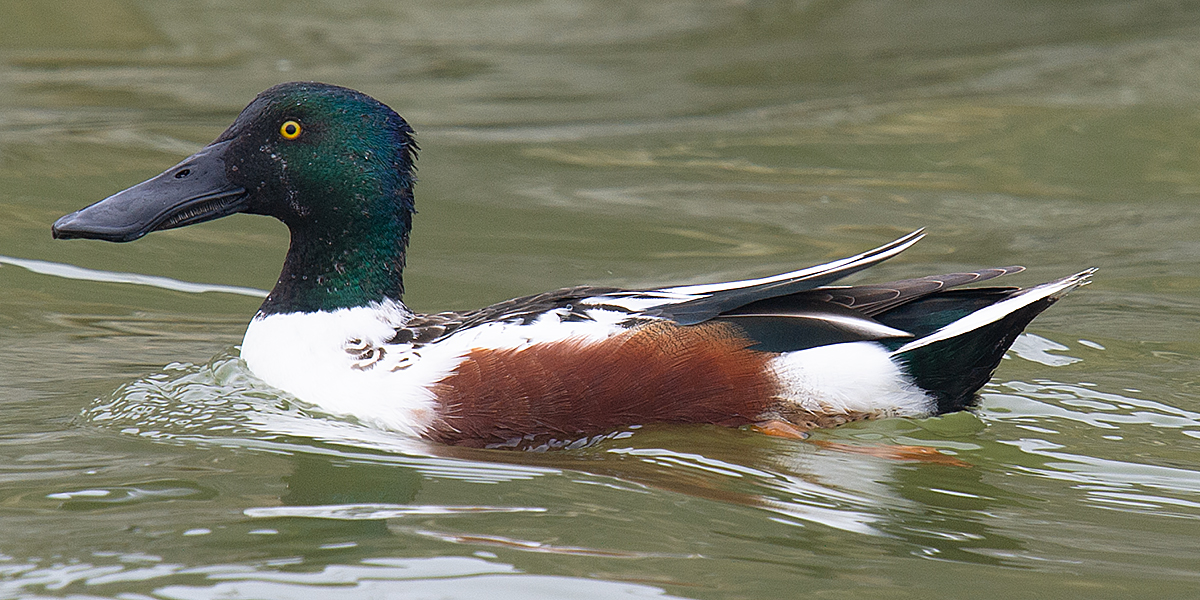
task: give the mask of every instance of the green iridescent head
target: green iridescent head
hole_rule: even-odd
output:
[[[54,227],[55,237],[131,241],[149,232],[193,224],[240,212],[273,216],[284,222],[291,232],[291,244],[280,279],[261,308],[262,313],[307,312],[360,306],[388,299],[399,301],[403,290],[402,271],[414,207],[412,190],[417,147],[410,126],[387,106],[360,92],[327,84],[298,82],[278,85],[262,92],[212,144],[160,175],[59,220]]]

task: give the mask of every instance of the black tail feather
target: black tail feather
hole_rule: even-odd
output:
[[[962,410],[976,402],[976,392],[988,382],[1006,352],[1026,326],[1039,314],[1055,302],[1057,298],[1046,298],[1016,311],[998,321],[955,337],[899,354],[898,358],[905,363],[907,371],[918,385],[936,399],[938,414]]]
[[[974,403],[976,393],[990,378],[1006,352],[1026,326],[1039,314],[1071,290],[1086,284],[1094,268],[1075,275],[1023,290],[996,288],[951,291],[926,297],[875,317],[882,323],[916,333],[922,337],[907,343],[891,342],[895,358],[904,364],[914,382],[937,400],[938,414],[960,410]]]

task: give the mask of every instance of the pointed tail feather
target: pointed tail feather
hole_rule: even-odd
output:
[[[937,399],[939,413],[959,410],[970,404],[976,391],[988,381],[1006,351],[1032,319],[1071,290],[1086,284],[1096,269],[1089,269],[1075,275],[1012,293],[999,301],[974,311],[918,339],[906,343],[892,352],[893,359],[903,363],[917,384]]]

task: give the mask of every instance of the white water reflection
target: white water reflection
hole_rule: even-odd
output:
[[[984,395],[988,417],[1011,422],[1024,423],[1063,421],[1074,421],[1103,429],[1118,429],[1120,425],[1146,425],[1171,428],[1189,428],[1193,431],[1200,431],[1200,413],[1179,408],[1163,403],[1099,390],[1085,384],[1070,384],[1047,381],[1036,383],[1010,381],[1002,385],[1017,394],[988,393]]]
[[[1056,367],[1064,366],[1079,362],[1084,359],[1069,356],[1049,354],[1053,351],[1069,350],[1067,346],[1034,334],[1026,332],[1019,335],[1011,347],[1009,351],[1021,358],[1049,366]]]
[[[0,555],[0,595],[5,597],[30,596],[69,588],[87,595],[78,597],[104,597],[132,582],[155,585],[149,595],[122,593],[115,597],[191,600],[240,599],[288,599],[313,596],[354,599],[383,597],[465,599],[492,599],[503,598],[546,599],[575,598],[586,600],[618,597],[671,599],[679,597],[668,595],[660,588],[642,584],[571,577],[524,574],[513,565],[470,557],[400,558],[370,558],[349,564],[315,565],[304,570],[295,560],[283,565],[273,561],[255,564],[221,564],[199,567],[163,563],[156,557],[115,555],[92,562],[41,565],[34,563],[13,564]],[[279,568],[291,566],[287,572]]]
[[[340,520],[380,520],[419,516],[496,513],[544,513],[546,509],[538,507],[453,506],[377,504],[351,504],[345,505],[301,506],[283,506],[248,508],[242,513],[252,518],[270,518],[297,517]]]
[[[122,272],[88,269],[67,264],[47,261],[0,256],[0,264],[7,264],[23,268],[35,273],[68,279],[141,285],[176,291],[191,293],[218,292],[265,298],[268,292],[259,289],[235,286],[193,283],[164,277]]]

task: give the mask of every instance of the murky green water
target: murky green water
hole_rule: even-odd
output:
[[[0,425],[0,597],[215,598],[373,597],[538,598],[1192,598],[1200,596],[1200,51],[1200,10],[1182,2],[756,2],[198,2],[65,0],[0,4]],[[53,219],[152,175],[216,136],[255,93],[277,82],[313,78],[362,89],[392,105],[413,123],[423,149],[407,298],[417,310],[463,309],[574,283],[639,286],[760,276],[867,249],[924,225],[931,237],[871,275],[880,279],[1007,264],[1030,266],[1013,283],[1028,284],[1098,266],[1097,280],[1039,318],[999,370],[977,411],[938,419],[869,422],[815,435],[817,442],[937,446],[967,466],[900,462],[712,427],[639,428],[589,448],[544,454],[452,450],[425,446],[313,414],[257,383],[234,357],[244,326],[259,303],[252,295],[115,282],[115,272],[261,290],[274,283],[287,236],[281,224],[245,215],[124,244],[50,241]]]

